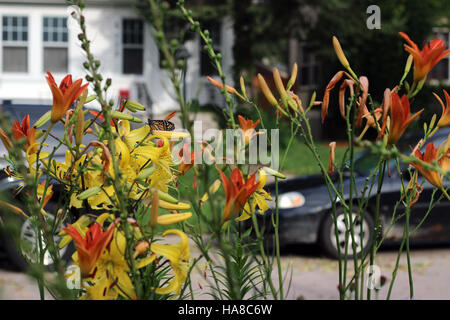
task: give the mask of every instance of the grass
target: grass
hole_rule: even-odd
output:
[[[299,140],[294,140],[289,150],[284,167],[281,171],[288,174],[295,175],[307,175],[320,173],[320,169],[314,158],[313,154],[304,143]],[[329,147],[327,141],[322,143],[317,143],[317,147],[320,159],[324,166],[328,169]],[[342,162],[342,159],[347,148],[346,144],[341,144],[337,143],[335,154],[335,158],[338,165]],[[280,150],[280,158],[284,157],[284,150]],[[361,148],[357,148],[355,152],[361,151]]]

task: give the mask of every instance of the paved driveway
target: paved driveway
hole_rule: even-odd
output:
[[[282,260],[283,265],[292,267],[292,283],[287,296],[288,299],[338,299],[337,285],[338,281],[338,262],[321,256],[316,247],[312,246],[302,246],[295,249],[291,249],[284,253]],[[413,247],[412,259],[415,299],[450,299],[450,245]],[[39,293],[36,283],[24,274],[16,271],[6,262],[2,261],[0,265],[0,299],[39,299]],[[402,257],[396,281],[392,293],[392,299],[409,299],[408,277],[405,257]],[[392,272],[397,254],[397,248],[382,248],[377,257],[376,264],[380,269],[382,275],[386,276],[389,282],[392,276]],[[193,278],[193,286],[196,290],[196,297],[206,299],[205,291],[208,284],[197,270]],[[388,287],[388,283],[379,291],[379,299],[385,299]],[[352,261],[348,265],[351,270]]]

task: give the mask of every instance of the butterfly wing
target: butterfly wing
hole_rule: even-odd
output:
[[[175,125],[171,121],[165,120],[154,120],[150,119],[149,118],[148,123],[152,131],[154,130],[167,131],[172,131],[175,129]]]

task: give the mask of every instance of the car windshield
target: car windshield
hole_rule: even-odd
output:
[[[366,175],[378,165],[379,155],[371,153],[370,150],[364,150],[359,154],[355,157],[354,166],[355,170],[362,175]],[[423,136],[423,133],[420,131],[414,131],[404,135],[404,137],[396,144],[399,151],[405,154],[410,153],[414,148],[418,142]],[[450,130],[446,129],[443,129],[434,136],[426,142],[433,142],[437,148],[443,141],[445,141],[450,133]],[[392,170],[395,167],[396,163],[395,159],[390,159],[389,166]],[[420,151],[424,152],[425,146],[424,145]]]

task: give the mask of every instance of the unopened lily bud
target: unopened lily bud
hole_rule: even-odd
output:
[[[283,83],[278,69],[274,67],[273,72],[273,76],[276,87],[283,101],[283,104],[287,105],[287,93]]]
[[[178,210],[183,210],[190,209],[190,205],[189,204],[180,202],[176,204],[170,203],[166,201],[162,200],[159,200],[159,207],[164,209],[173,210],[173,209]]]
[[[97,95],[93,94],[95,95],[92,95],[88,96],[85,102],[85,104],[91,102],[97,98]]]
[[[83,135],[84,131],[84,115],[83,106],[86,100],[87,96],[87,89],[85,89],[83,94],[82,94],[80,102],[77,108],[77,119],[75,129],[75,141],[76,145],[80,145],[82,142]]]
[[[192,212],[185,212],[183,213],[175,213],[162,215],[158,216],[158,217],[157,221],[159,225],[171,225],[188,219],[192,216]]]
[[[102,191],[101,187],[99,186],[94,186],[84,191],[77,196],[77,199],[80,200],[85,200],[91,197],[96,195]]]
[[[138,243],[135,248],[135,252],[133,256],[134,260],[135,259],[149,249],[150,246],[149,245],[148,241],[142,241]]]
[[[350,68],[350,65],[346,57],[340,44],[338,39],[337,39],[334,35],[332,40],[333,42],[333,46],[336,54],[338,58],[341,63],[346,69]]]
[[[125,104],[125,106],[128,110],[130,107],[136,110],[143,111],[146,109],[143,105],[135,101],[129,100],[127,100]]]
[[[405,67],[404,71],[404,75],[403,75],[402,79],[406,78],[406,77],[410,70],[414,59],[413,60],[413,56],[410,54],[408,57]]]
[[[258,74],[257,76],[260,87],[262,92],[268,101],[272,106],[278,106],[278,102],[277,101],[273,95],[267,84],[265,80],[261,74]]]
[[[51,110],[47,112],[38,119],[34,125],[35,128],[39,128],[41,127],[48,122],[51,118]]]
[[[286,89],[289,90],[291,89],[295,82],[297,77],[298,69],[297,63],[294,63],[292,70],[290,79],[288,80],[287,87]]]
[[[142,123],[142,120],[133,116],[129,114],[127,114],[117,111],[111,111],[111,115],[112,117],[117,119],[128,120],[133,122]]]
[[[221,180],[220,179],[216,179],[212,185],[210,185],[209,189],[209,194],[213,194],[218,191],[219,188],[221,184]],[[200,201],[202,202],[202,203],[207,201],[209,197],[207,191],[202,197]]]
[[[279,172],[269,167],[262,167],[261,169],[266,173],[273,176],[283,179],[287,178],[286,177],[286,176]]]
[[[430,122],[429,127],[430,129],[433,128],[437,118],[437,116],[435,113],[432,117],[431,121]]]
[[[158,190],[159,198],[165,201],[172,203],[177,203],[178,201],[178,200],[167,193],[164,192],[160,190]]]
[[[177,131],[171,131],[157,130],[153,130],[152,133],[153,135],[161,137],[164,137],[168,139],[181,139],[185,138],[190,137],[190,136],[189,132]]]
[[[149,223],[152,228],[156,227],[159,213],[159,208],[160,202],[159,197],[159,193],[154,190],[151,201],[150,221]]]
[[[335,154],[336,142],[332,141],[329,145],[330,146],[329,159],[328,173],[331,174],[335,173],[334,172],[334,170]]]
[[[247,98],[246,91],[245,82],[243,77],[241,75],[240,80],[240,85],[241,91],[245,98]]]
[[[156,167],[152,167],[154,166],[147,168],[141,171],[142,172],[138,175],[138,179],[145,179],[152,175],[156,170]]]
[[[209,82],[218,88],[223,90],[225,88],[228,93],[230,94],[234,94],[238,96],[243,100],[245,100],[245,98],[241,95],[240,95],[236,89],[230,86],[226,85],[224,87],[223,83],[220,82],[208,76],[206,77]]]
[[[0,138],[2,141],[6,149],[8,150],[12,149],[13,146],[11,141],[4,131],[0,128]]]
[[[27,218],[29,218],[27,214],[21,209],[16,206],[13,205],[7,202],[0,200],[0,207],[2,207],[8,210],[9,210],[14,213],[17,214],[21,215]]]

